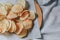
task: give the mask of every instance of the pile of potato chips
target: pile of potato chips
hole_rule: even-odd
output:
[[[29,29],[30,30],[31,29],[33,24],[33,20],[35,19],[35,15],[34,11],[30,10],[32,11],[25,9],[21,4],[17,4],[19,3],[13,5],[9,3],[8,3],[4,5],[2,4],[0,4],[0,33],[7,33],[5,32],[13,33],[17,34],[20,38],[25,37],[27,34]]]

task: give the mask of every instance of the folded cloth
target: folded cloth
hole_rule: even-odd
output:
[[[42,4],[41,2],[40,4],[42,5],[40,5],[43,13],[43,26],[41,30],[42,38],[44,40],[60,40],[60,0],[50,0],[46,1],[48,0],[43,0]],[[38,2],[38,4],[40,0],[37,0]]]
[[[43,14],[43,26],[41,30],[41,33],[42,35],[40,40],[60,40],[60,0],[44,0],[40,1],[42,0],[37,0],[42,10]],[[34,40],[38,40],[40,39],[36,39]]]
[[[60,40],[60,32],[59,31],[57,32],[50,33],[48,34],[42,36],[44,36],[44,40]]]
[[[60,5],[56,3],[58,2],[54,1],[51,5],[47,6],[49,5],[45,6],[41,6],[41,7],[43,10],[43,20],[44,22],[43,27],[41,31],[41,33],[45,34],[43,33],[49,33],[56,32],[60,31],[59,27],[60,29],[60,10],[59,12],[60,8]]]

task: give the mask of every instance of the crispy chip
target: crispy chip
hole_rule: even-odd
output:
[[[17,14],[13,13],[15,12],[9,11],[11,12],[7,15],[7,19],[13,19],[17,17]]]
[[[4,6],[1,6],[0,9],[0,14],[6,16],[7,15],[7,11]]]
[[[9,31],[10,33],[11,31],[11,33],[16,31],[16,26],[14,21],[11,21],[11,27]]]
[[[16,24],[16,28],[17,28],[15,33],[18,34],[23,30],[23,26],[21,22],[17,23]]]
[[[24,13],[20,16],[20,20],[24,20],[28,18],[29,17],[29,13],[28,10],[26,10],[21,13]]]
[[[5,19],[1,21],[0,22],[1,25],[0,26],[2,28],[2,32],[0,33],[5,33],[9,25],[9,23],[7,19]]]
[[[11,27],[11,20],[7,20],[9,21],[9,25],[6,31],[9,31]]]
[[[24,20],[23,22],[23,26],[24,24],[25,29],[31,29],[32,27],[32,20],[26,19],[28,20]]]
[[[7,11],[10,11],[12,7],[12,4],[11,3],[7,3],[4,5]]]
[[[6,18],[6,16],[2,15],[0,15],[0,20],[2,20]]]
[[[27,37],[27,30],[25,29],[24,28],[18,36],[21,38],[25,37],[26,35]]]
[[[30,12],[30,16],[27,18],[33,20],[35,19],[35,15],[34,11],[31,10]]]
[[[26,6],[26,0],[18,0],[17,3],[22,5],[24,9]]]
[[[23,9],[22,5],[18,4],[17,4],[13,6],[11,10],[13,12],[18,13],[23,11]]]

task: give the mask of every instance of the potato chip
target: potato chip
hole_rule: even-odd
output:
[[[23,29],[19,35],[18,36],[18,37],[23,38],[23,37],[27,36],[27,30],[25,29]]]
[[[7,15],[7,11],[4,6],[1,6],[0,9],[0,14],[6,16]]]
[[[5,33],[9,25],[9,23],[7,19],[3,19],[5,20],[0,21],[0,25],[1,23],[0,27],[2,30],[1,34],[2,33]]]
[[[30,16],[27,18],[33,20],[35,19],[35,15],[34,11],[31,10],[30,12]]]
[[[0,20],[2,20],[6,18],[6,16],[2,15],[0,15]]]
[[[28,20],[24,20],[23,23],[25,29],[31,29],[32,27],[32,20],[26,19]]]
[[[11,3],[7,3],[4,5],[7,11],[10,11],[12,7],[12,4]]]
[[[17,3],[22,5],[24,9],[26,6],[26,0],[18,0]]]
[[[23,26],[21,22],[17,23],[16,24],[16,28],[17,28],[15,33],[18,34],[23,30]]]
[[[23,9],[22,5],[18,4],[16,4],[12,7],[11,11],[17,13],[24,11],[23,10]]]
[[[24,13],[20,16],[20,20],[24,20],[28,18],[29,16],[29,12],[26,10],[21,13]]]
[[[14,21],[11,21],[11,27],[9,31],[10,33],[11,31],[11,33],[16,31],[16,26]]]
[[[7,19],[13,19],[17,17],[17,14],[13,13],[15,12],[9,11],[11,12],[7,15]]]

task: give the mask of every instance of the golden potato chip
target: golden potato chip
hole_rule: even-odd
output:
[[[2,24],[0,22],[0,34],[2,31]]]
[[[24,11],[23,10],[23,9],[22,5],[18,4],[16,4],[12,7],[11,11],[17,13]]]
[[[0,28],[0,34],[2,32],[2,28]]]
[[[7,29],[8,28],[6,24],[2,24],[2,33],[5,33]]]
[[[9,25],[6,31],[9,31],[11,27],[11,20],[7,20],[9,21]]]
[[[6,18],[4,15],[0,15],[0,20],[2,20]]]
[[[16,26],[14,21],[11,21],[11,27],[9,31],[10,33],[11,31],[11,33],[16,31]]]
[[[26,6],[26,0],[18,0],[17,3],[22,5],[24,9]]]
[[[7,11],[4,6],[1,6],[0,9],[0,14],[6,16],[7,15]]]
[[[7,19],[3,19],[5,20],[0,21],[0,25],[1,23],[0,27],[2,30],[1,34],[2,33],[5,33],[9,25],[9,23]]]
[[[28,18],[29,17],[29,13],[28,10],[26,10],[21,13],[24,13],[20,16],[20,20],[24,20]]]
[[[30,16],[27,18],[30,19],[34,20],[35,19],[35,15],[34,11],[31,10],[30,12]]]
[[[17,17],[17,14],[13,13],[15,12],[9,11],[11,12],[7,15],[7,19],[13,19]]]
[[[7,11],[10,11],[12,7],[12,4],[11,3],[7,3],[4,5]]]
[[[9,25],[11,25],[10,20],[4,19],[2,22],[6,25],[7,29],[5,30],[8,31],[9,30],[11,26]]]
[[[23,30],[23,26],[22,23],[18,22],[20,23],[16,23],[16,28],[17,28],[15,33],[18,34]]]
[[[31,29],[32,27],[32,20],[26,19],[28,20],[24,20],[23,23],[25,29]]]
[[[25,29],[24,28],[18,36],[21,38],[25,37],[26,35],[27,37],[27,30]]]

